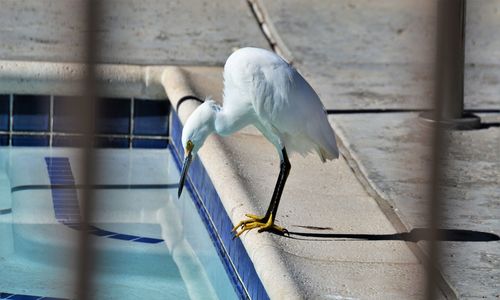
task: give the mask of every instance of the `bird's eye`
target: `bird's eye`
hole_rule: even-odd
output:
[[[194,145],[192,141],[190,140],[189,139],[186,145],[186,150],[187,152],[191,152],[194,147]]]

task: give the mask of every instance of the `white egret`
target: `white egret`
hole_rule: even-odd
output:
[[[259,232],[266,231],[277,231],[285,233],[285,229],[274,224],[280,199],[291,167],[286,151],[294,151],[304,155],[315,150],[323,162],[335,159],[339,155],[334,132],[330,125],[324,108],[317,94],[301,75],[281,57],[270,51],[256,48],[243,48],[236,51],[227,59],[224,69],[223,107],[212,100],[205,101],[189,116],[182,133],[182,142],[185,152],[185,158],[178,193],[179,197],[182,191],[185,177],[191,162],[207,137],[214,132],[225,137],[248,125],[254,125],[277,149],[281,161],[279,176],[267,212],[263,217],[247,214],[248,219],[240,222],[233,229],[237,237],[249,229],[259,228]]]

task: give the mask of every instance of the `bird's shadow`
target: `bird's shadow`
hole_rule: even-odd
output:
[[[400,241],[415,242],[431,240],[433,233],[431,229],[427,228],[414,228],[409,232],[405,232],[390,234],[357,234],[335,233],[325,233],[323,228],[318,228],[307,226],[300,226],[307,228],[313,228],[317,230],[308,232],[288,231],[286,234],[274,232],[277,234],[284,236],[288,238],[304,240],[344,240],[377,241]],[[499,241],[500,237],[497,235],[492,233],[468,230],[456,229],[437,229],[437,240],[440,241],[467,242],[482,242]]]

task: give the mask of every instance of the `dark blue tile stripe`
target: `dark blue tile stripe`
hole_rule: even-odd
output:
[[[69,160],[67,157],[45,157],[46,164],[51,186],[53,206],[55,216],[58,222],[76,230],[82,229],[79,205],[77,191]],[[164,241],[163,239],[152,238],[118,233],[104,230],[94,226],[90,226],[87,231],[93,235],[115,239],[124,240],[142,243],[153,244],[160,243]]]
[[[169,108],[170,106],[168,101],[145,100],[139,99],[134,99],[134,134],[143,135],[157,135],[164,136],[168,135],[168,120]]]
[[[78,121],[79,112],[75,102],[80,101],[78,97],[39,95],[0,94],[0,131],[5,132],[0,137],[0,146],[27,146],[44,147],[48,146],[61,147],[84,147],[83,131]],[[168,141],[170,102],[166,99],[160,100],[125,98],[102,98],[97,108],[94,121],[97,132],[106,136],[96,136],[95,141],[96,147],[113,148],[142,148],[165,149],[168,145]]]
[[[96,129],[99,133],[118,134],[128,134],[130,131],[130,121],[131,99],[111,98],[103,98],[97,103],[96,112],[97,117],[95,120],[96,125]]]
[[[15,131],[29,131],[40,132],[49,130],[50,99],[50,96],[46,95],[16,95],[13,104],[13,120],[12,129]]]
[[[9,118],[10,106],[10,96],[8,95],[2,94],[4,95],[0,95],[0,130],[5,131],[9,130],[10,116]]]
[[[53,208],[57,221],[64,224],[80,223],[80,209],[76,189],[72,188],[66,189],[52,189]],[[75,184],[68,157],[46,157],[45,159],[51,185],[64,184],[74,185]]]
[[[32,146],[45,147],[49,146],[49,137],[47,136],[41,136],[35,135],[37,136],[18,134],[20,135],[12,135],[12,145],[15,146]]]
[[[203,220],[228,274],[240,298],[263,299],[270,299],[261,281],[256,272],[253,264],[240,239],[233,239],[233,235],[231,231],[233,225],[223,206],[221,201],[213,185],[211,180],[199,159],[195,159],[192,163],[186,182],[186,188],[192,196],[199,213]],[[181,140],[182,126],[175,112],[172,112],[171,137],[172,141],[170,148],[179,171],[183,160],[183,153]]]
[[[2,292],[0,292],[0,299],[19,300],[69,300],[65,298],[46,297],[30,295],[18,294],[14,294]]]

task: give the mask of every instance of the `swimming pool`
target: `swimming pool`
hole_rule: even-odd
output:
[[[167,99],[148,100],[132,98],[101,98],[95,115],[98,176],[94,184],[97,205],[88,234],[92,237],[97,262],[93,278],[95,299],[186,299],[270,299],[241,240],[233,238],[231,221],[206,169],[199,158],[194,160],[186,180],[185,192],[179,200],[176,195],[180,166],[184,154],[180,139],[183,125]],[[80,114],[74,103],[79,97],[29,94],[0,94],[0,299],[45,299],[74,297],[74,283],[77,270],[76,259],[77,236],[80,232],[81,170],[79,147],[82,141],[76,120]]]
[[[92,236],[96,260],[93,278],[94,293],[95,299],[233,299],[240,298],[229,279],[194,204],[188,193],[177,199],[176,191],[179,174],[170,150],[116,149],[99,149],[97,159],[99,171],[95,184],[97,208],[91,220],[92,228],[89,232]],[[78,224],[80,216],[79,207],[79,153],[77,149],[61,148],[26,148],[10,147],[0,149],[2,213],[0,217],[0,234],[2,238],[0,249],[0,298],[15,299],[36,299],[40,297],[73,298]],[[24,295],[37,296],[32,298],[22,298],[13,295]]]

